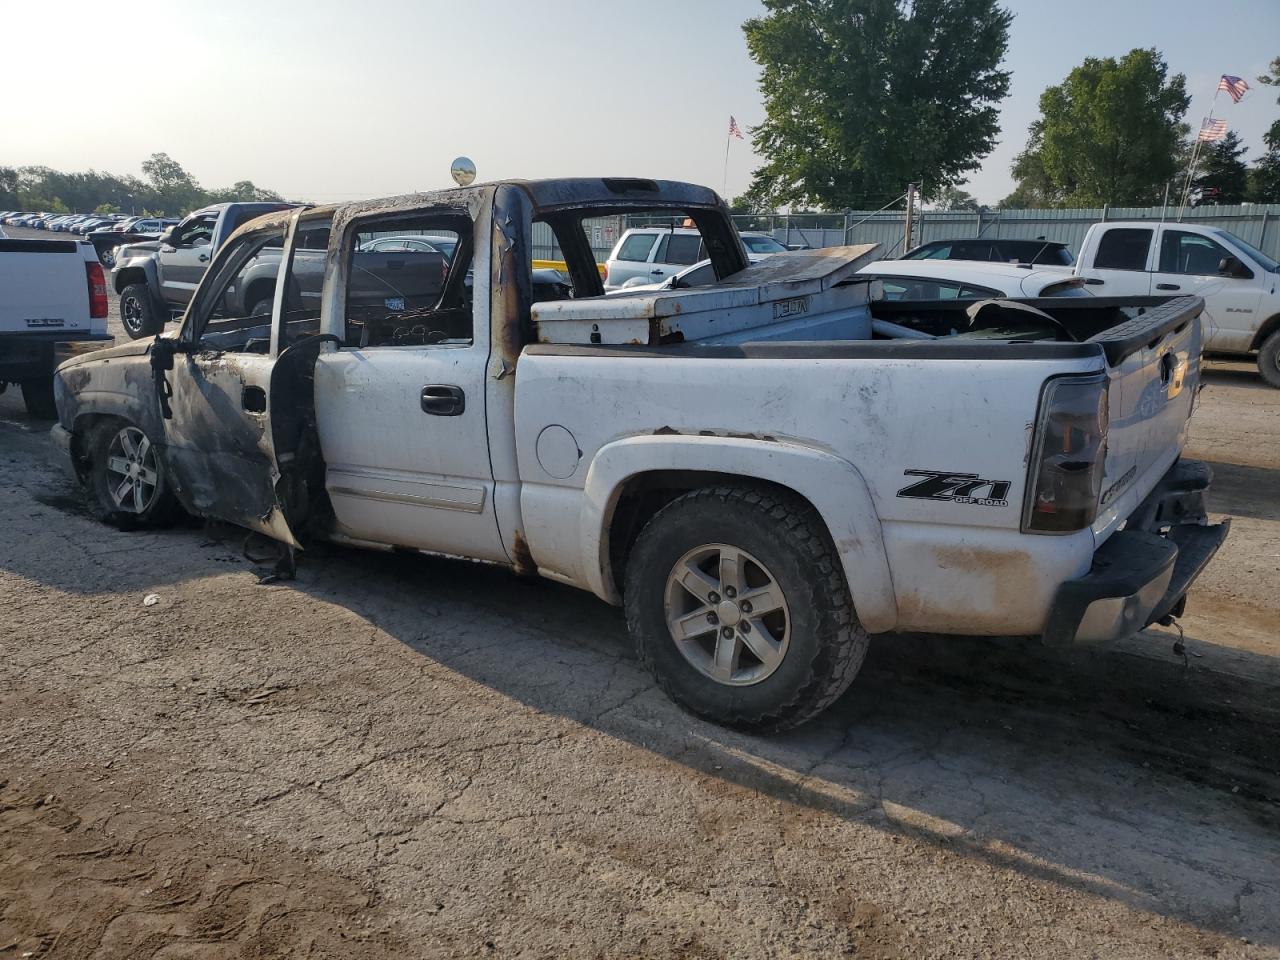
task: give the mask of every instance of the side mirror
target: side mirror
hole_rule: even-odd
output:
[[[1232,278],[1251,279],[1253,275],[1251,270],[1247,267],[1237,258],[1233,256],[1229,256],[1220,260],[1218,266],[1218,274]]]
[[[175,228],[171,227],[164,230],[159,237],[159,241],[163,244],[173,245],[173,235]]]

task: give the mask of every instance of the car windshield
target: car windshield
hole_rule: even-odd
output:
[[[1256,261],[1263,269],[1269,272],[1280,272],[1280,263],[1265,254],[1249,243],[1228,231],[1217,229],[1212,231],[1220,237],[1237,246]]]

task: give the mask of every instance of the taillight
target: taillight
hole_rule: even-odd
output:
[[[1105,375],[1086,377],[1062,377],[1048,381],[1042,392],[1023,514],[1023,531],[1028,532],[1053,533],[1076,531],[1089,526],[1096,517],[1105,463],[1108,422],[1108,385]]]
[[[603,283],[608,283],[608,267],[606,262],[603,266],[601,273]]]
[[[105,277],[102,266],[99,262],[86,262],[86,269],[91,319],[101,319],[108,317],[108,302]]]

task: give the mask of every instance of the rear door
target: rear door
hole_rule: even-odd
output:
[[[1202,319],[1206,349],[1248,350],[1257,322],[1257,312],[1262,290],[1256,277],[1237,277],[1221,274],[1218,269],[1221,261],[1236,254],[1209,237],[1171,225],[1161,227],[1157,268],[1153,276],[1153,293],[1174,295],[1193,294],[1205,299],[1205,311]]]
[[[705,258],[706,253],[699,233],[668,232],[661,235],[657,246],[649,272],[650,282],[659,283]]]
[[[390,544],[507,563],[494,505],[494,483],[486,424],[486,389],[490,342],[486,297],[476,306],[470,269],[476,245],[490,242],[487,233],[477,238],[472,214],[462,207],[420,208],[406,214],[362,218],[344,230],[341,270],[325,289],[326,303],[340,305],[326,320],[327,328],[341,337],[342,347],[321,354],[315,366],[315,412],[325,465],[325,486],[335,517],[337,534],[356,540]],[[456,238],[457,245],[447,283],[429,303],[387,304],[369,292],[366,257],[399,257],[402,266],[394,283],[403,290],[426,290],[440,281],[440,254],[368,254],[359,251],[378,235],[390,233],[434,234]]]
[[[1102,231],[1091,262],[1079,272],[1086,279],[1091,291],[1100,296],[1146,296],[1152,294],[1150,272],[1153,256],[1152,251],[1155,232],[1154,227],[1104,227]]]

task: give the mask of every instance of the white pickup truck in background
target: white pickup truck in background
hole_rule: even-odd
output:
[[[92,244],[70,240],[0,239],[0,391],[10,384],[20,385],[27,410],[32,416],[51,419],[56,416],[52,375],[57,363],[77,354],[109,346],[113,340],[107,333],[108,304],[104,272]]]
[[[1195,295],[1206,301],[1202,318],[1205,352],[1256,356],[1261,377],[1272,387],[1280,388],[1280,264],[1242,239],[1223,229],[1180,222],[1133,221],[1096,223],[1086,234],[1073,273],[1086,279],[1090,291],[1100,296]]]
[[[860,667],[871,633],[903,631],[1042,636],[1053,645],[1121,638],[1181,612],[1187,589],[1219,547],[1228,528],[1206,522],[1207,466],[1180,458],[1200,372],[1199,297],[869,300],[868,247],[782,253],[753,265],[722,201],[709,189],[666,181],[608,178],[494,183],[393,199],[274,213],[243,226],[218,251],[173,335],[142,338],[58,368],[56,441],[103,519],[133,528],[167,523],[180,509],[242,525],[295,548],[316,537],[375,549],[404,548],[497,563],[578,587],[624,607],[641,658],[678,703],[718,722],[757,731],[784,729],[815,715],[843,692]],[[711,262],[715,285],[605,294],[583,223],[598,216],[655,215],[693,220]],[[457,236],[442,288],[431,304],[365,296],[358,256],[379,235]],[[567,284],[538,289],[532,267],[534,225],[548,224],[566,261]],[[277,277],[269,314],[255,315],[238,291],[267,264]],[[320,298],[308,298],[309,251],[327,248]],[[404,257],[404,277],[441,266]]]

